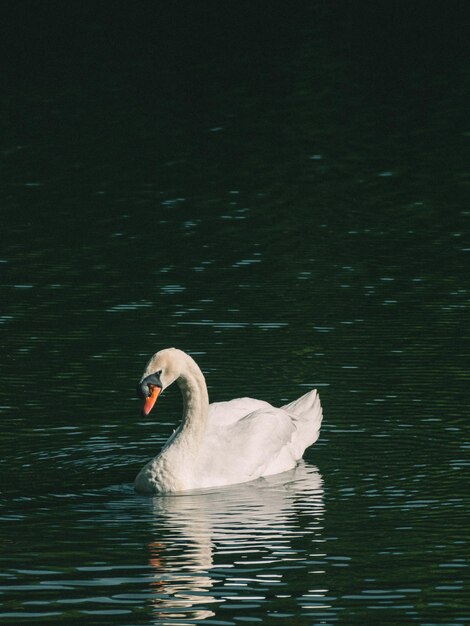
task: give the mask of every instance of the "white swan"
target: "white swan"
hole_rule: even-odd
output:
[[[242,398],[210,404],[204,377],[196,362],[187,354],[175,348],[169,348],[158,352],[149,360],[138,387],[139,395],[145,399],[143,414],[148,415],[160,392],[176,381],[183,395],[183,415],[181,424],[168,440],[160,453],[142,468],[135,481],[135,489],[142,493],[169,493],[241,483],[292,469],[303,455],[305,449],[318,439],[322,416],[320,401],[316,390],[312,390],[294,401],[280,408],[275,408],[266,402],[249,398]]]

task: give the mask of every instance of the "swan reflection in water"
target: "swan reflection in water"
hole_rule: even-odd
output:
[[[156,623],[174,623],[183,624],[182,620],[205,620],[215,615],[210,605],[222,603],[228,599],[232,602],[249,595],[251,600],[261,604],[264,598],[257,586],[269,582],[281,585],[285,565],[304,560],[310,556],[304,549],[307,544],[315,553],[315,543],[320,552],[322,540],[323,495],[321,475],[314,466],[301,462],[295,469],[251,482],[219,489],[153,498],[150,502],[155,516],[155,539],[148,543],[149,561],[153,571],[152,598]],[[301,538],[302,542],[293,540]]]

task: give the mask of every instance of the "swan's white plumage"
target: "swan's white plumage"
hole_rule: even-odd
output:
[[[182,391],[184,402],[184,413],[182,423],[165,445],[162,451],[143,468],[137,477],[135,485],[138,491],[146,493],[160,493],[182,491],[241,483],[293,469],[307,448],[318,439],[322,417],[320,401],[316,390],[310,391],[296,400],[280,408],[275,408],[266,402],[250,398],[242,398],[208,405],[207,390],[202,372],[193,360],[183,352],[172,348],[156,353],[150,361],[141,380],[159,370],[163,389],[176,380]]]

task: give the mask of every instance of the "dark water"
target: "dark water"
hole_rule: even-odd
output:
[[[314,2],[296,11],[240,5],[126,9],[82,8],[27,10],[24,3],[11,8],[6,30],[6,94],[1,101],[2,227],[0,235],[2,384],[0,392],[1,456],[0,623],[91,624],[387,624],[460,625],[470,622],[468,595],[468,345],[466,341],[468,302],[469,76],[461,5],[407,15],[397,7],[362,15]],[[172,431],[181,410],[177,389],[168,392],[148,419],[141,419],[133,389],[150,354],[169,345],[189,351],[204,370],[213,401],[247,395],[282,404],[317,386],[325,411],[321,437],[295,472],[250,484],[179,497],[143,498],[132,491],[133,478]]]

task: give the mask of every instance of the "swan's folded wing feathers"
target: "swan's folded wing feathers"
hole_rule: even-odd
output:
[[[204,443],[203,468],[212,475],[218,475],[225,482],[241,482],[291,469],[302,456],[306,448],[318,439],[322,416],[320,401],[316,390],[312,390],[296,400],[281,408],[275,408],[263,401],[247,398],[241,398],[230,401],[211,404],[209,410],[208,435]],[[214,450],[218,450],[217,459]]]
[[[235,481],[242,482],[255,479],[261,476],[288,470],[295,466],[295,460],[292,445],[292,440],[296,431],[296,427],[286,412],[268,405],[253,412],[234,422],[228,424],[218,423],[218,427],[211,430],[209,438],[204,442],[204,462],[205,470],[213,475],[217,475],[225,482]],[[213,454],[213,449],[218,449],[218,455]]]

